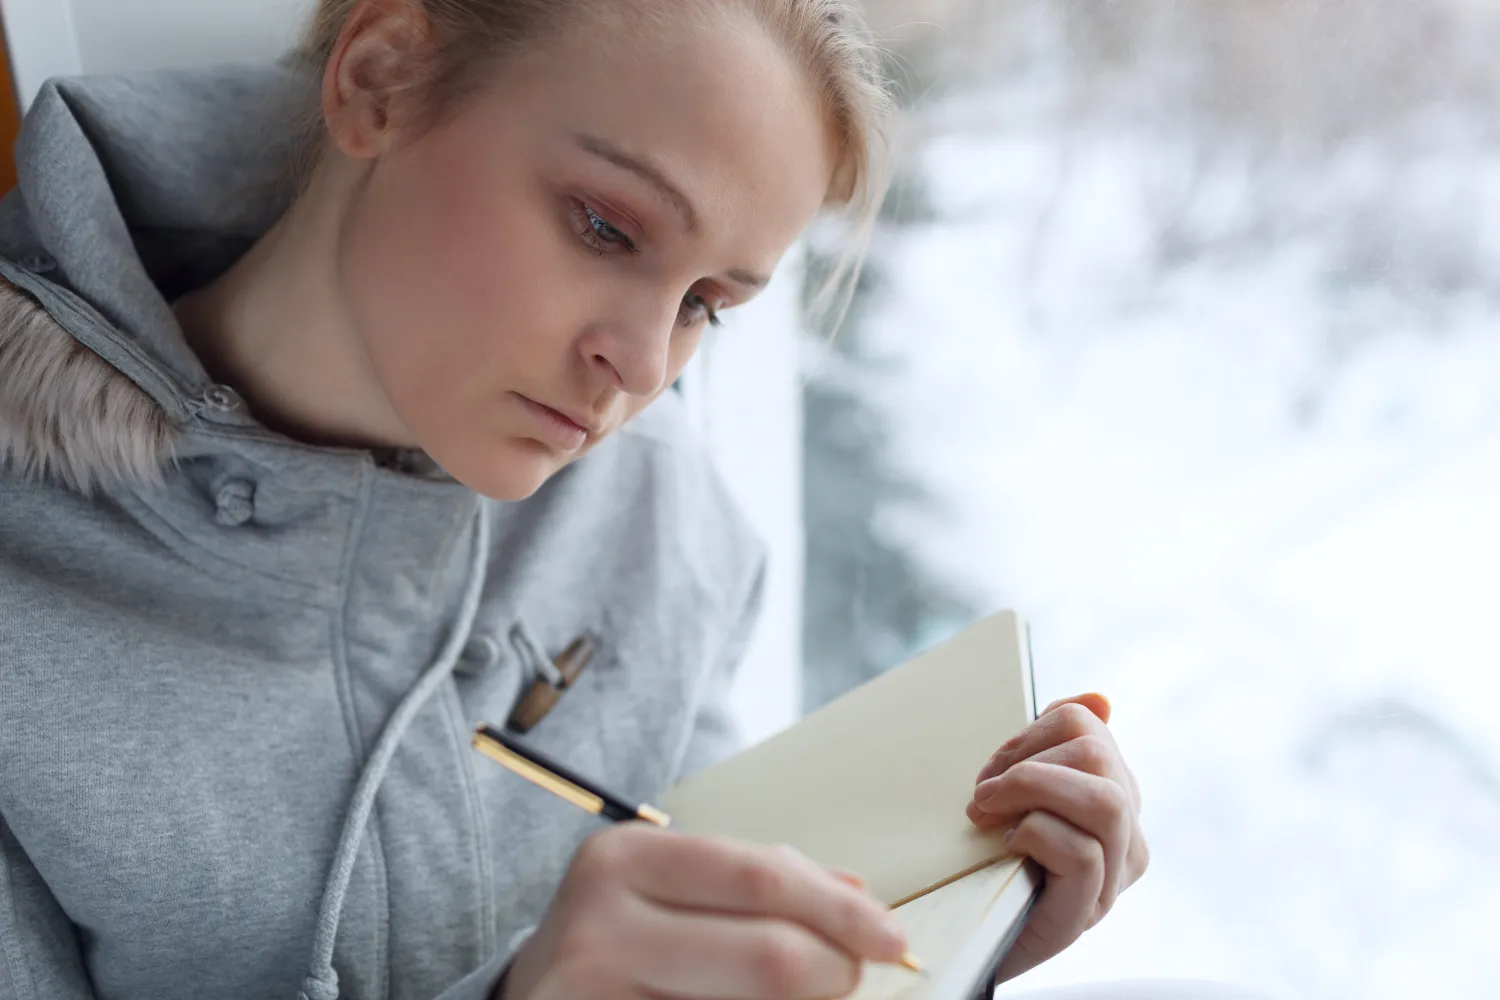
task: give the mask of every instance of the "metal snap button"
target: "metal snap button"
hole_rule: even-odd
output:
[[[242,399],[236,391],[228,386],[222,385],[212,385],[202,393],[202,401],[207,408],[220,412],[231,412],[239,409],[242,404]]]

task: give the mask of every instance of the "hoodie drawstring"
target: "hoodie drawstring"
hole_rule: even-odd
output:
[[[473,544],[472,561],[462,601],[451,632],[437,658],[400,702],[381,734],[361,774],[346,814],[334,860],[330,868],[319,912],[310,968],[297,1000],[339,1000],[338,976],[332,966],[335,940],[352,871],[377,794],[395,752],[417,714],[455,670],[477,618],[488,562],[490,527],[481,498]]]

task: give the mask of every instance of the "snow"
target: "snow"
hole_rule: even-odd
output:
[[[1002,134],[944,134],[919,153],[940,220],[882,232],[874,257],[893,284],[868,329],[902,374],[882,383],[907,469],[939,496],[935,510],[894,512],[890,524],[991,607],[1016,607],[1032,621],[1041,699],[1099,689],[1115,700],[1114,732],[1143,784],[1153,868],[1100,927],[1016,988],[1139,977],[1213,978],[1295,1000],[1476,999],[1500,996],[1490,969],[1500,928],[1500,368],[1499,303],[1485,288],[1500,271],[1500,153],[1450,130],[1394,168],[1378,148],[1351,149],[1274,195],[1289,224],[1266,240],[1232,236],[1268,197],[1251,171],[1226,160],[1182,203],[1171,196],[1181,151],[1162,136],[1086,130],[1064,142],[1039,128]],[[1200,248],[1172,261],[1161,250],[1167,212]],[[1451,279],[1422,270],[1451,255]]]

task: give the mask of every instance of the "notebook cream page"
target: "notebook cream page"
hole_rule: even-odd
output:
[[[1003,856],[997,832],[979,833],[964,815],[979,771],[991,753],[1032,719],[1034,708],[1025,626],[1015,614],[1005,611],[978,622],[954,638],[836,700],[787,731],[681,783],[661,803],[677,826],[689,832],[730,836],[764,844],[787,843],[825,865],[857,873],[868,880],[873,894],[891,906],[905,902]]]
[[[992,973],[996,946],[1009,938],[1039,885],[1037,871],[1028,867],[1019,859],[1006,859],[916,899],[894,911],[907,931],[910,950],[922,959],[929,974],[925,978],[897,965],[866,963],[859,988],[847,1000],[974,1000],[976,982]]]

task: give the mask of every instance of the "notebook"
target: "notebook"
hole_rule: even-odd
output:
[[[862,875],[878,898],[895,908],[910,934],[911,950],[928,965],[927,980],[898,967],[870,966],[855,1000],[972,1000],[1018,932],[1042,882],[1035,865],[1006,855],[997,831],[979,832],[964,815],[980,769],[993,751],[1037,716],[1027,629],[1020,617],[1009,611],[994,615],[811,714],[784,733],[679,783],[662,803],[677,827],[695,833],[728,836],[763,844],[788,843],[822,864]]]

